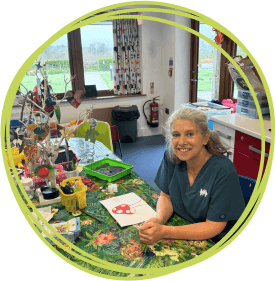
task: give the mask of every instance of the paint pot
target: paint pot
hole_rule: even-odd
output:
[[[108,190],[112,195],[113,193],[118,191],[117,188],[117,184],[111,184],[109,185],[108,186]]]
[[[41,186],[41,191],[44,199],[47,200],[54,199],[58,197],[59,195],[59,190],[56,188],[49,187],[47,186],[43,186],[42,188]]]
[[[23,178],[20,180],[29,198],[32,199],[34,195],[34,193],[33,180],[30,178]]]
[[[78,170],[76,169],[77,170],[69,171],[64,171],[67,179],[70,178],[79,176],[78,175]]]

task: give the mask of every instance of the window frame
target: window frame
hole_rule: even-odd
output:
[[[197,97],[198,67],[199,45],[199,37],[191,33],[190,59],[190,81],[189,98],[189,102],[197,102]],[[220,103],[223,99],[232,99],[233,97],[234,83],[228,70],[226,65],[227,59],[222,54],[220,64],[220,70],[219,93],[219,99]],[[226,51],[232,58],[235,54],[235,42],[225,35],[224,36],[224,41],[221,46],[224,51]],[[191,28],[199,32],[199,26],[200,22],[191,18]]]
[[[75,79],[71,80],[72,89],[81,90],[85,93],[84,69],[82,49],[80,28],[79,28],[72,31],[67,34],[68,44],[68,50],[69,60],[70,72],[71,76],[76,75]],[[110,90],[105,90],[97,91],[97,97],[84,97],[83,100],[95,100],[99,99],[120,98],[146,96],[145,94],[124,95],[122,96],[114,94],[114,90],[112,89]],[[64,93],[57,93],[57,99],[60,100],[64,95]]]

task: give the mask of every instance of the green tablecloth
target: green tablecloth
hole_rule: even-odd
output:
[[[82,171],[81,175],[92,179],[95,183],[94,190],[88,190],[86,212],[103,221],[101,223],[84,214],[80,214],[81,227],[81,231],[75,243],[77,247],[90,254],[101,259],[120,265],[138,268],[155,268],[164,267],[184,262],[194,258],[202,253],[214,245],[211,240],[205,241],[165,240],[160,241],[153,245],[148,245],[141,243],[138,229],[134,226],[123,227],[122,229],[99,201],[116,196],[122,195],[130,192],[134,192],[144,200],[155,210],[156,204],[159,196],[145,181],[134,172],[116,181],[118,185],[118,192],[112,195],[107,190],[107,182],[87,175]],[[128,274],[113,271],[93,266],[80,260],[57,246],[53,246],[68,259],[85,268],[102,274],[114,276],[128,276]],[[57,220],[67,221],[75,217],[71,213],[67,213],[61,203],[51,204],[52,210],[58,207],[59,211],[54,216],[49,223],[51,223]],[[166,224],[176,226],[188,224],[190,223],[176,215],[174,215]],[[35,197],[32,201],[38,205],[38,201]]]

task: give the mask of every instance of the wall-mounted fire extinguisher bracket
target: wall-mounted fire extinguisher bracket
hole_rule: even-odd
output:
[[[146,101],[143,106],[143,112],[145,117],[147,121],[147,124],[151,127],[158,127],[159,123],[158,119],[158,115],[159,105],[155,100],[160,100],[156,98],[160,97],[158,95],[157,97],[153,97],[153,99],[151,100]],[[148,120],[144,110],[145,105],[149,102],[151,102],[150,105],[150,121]]]

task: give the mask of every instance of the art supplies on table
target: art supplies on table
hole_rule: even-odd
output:
[[[59,192],[57,188],[56,187],[52,187],[45,186],[41,187],[41,191],[44,199],[47,200],[55,199],[55,198],[59,197]]]
[[[64,180],[58,188],[61,196],[61,202],[64,207],[65,205],[66,211],[71,212],[75,212],[77,208],[78,208],[82,209],[86,207],[86,194],[87,186],[82,183],[82,181],[81,177],[73,177],[75,178],[71,178]]]
[[[131,173],[131,171],[134,166],[126,163],[108,158],[104,158],[93,163],[85,166],[83,168],[85,171],[85,173],[109,182],[113,182],[120,178],[121,178]]]
[[[39,199],[40,206],[44,206],[47,205],[61,202],[61,196],[59,196],[53,199],[44,199],[42,192],[40,188],[37,188],[35,192],[35,194]]]
[[[117,186],[117,184],[112,184],[108,185],[108,191],[113,194],[113,193],[118,191]]]
[[[153,217],[156,218],[156,212],[143,200],[139,196],[132,192],[127,194],[100,201],[99,201],[108,211],[114,219],[118,222],[121,227],[126,227],[124,226],[132,225],[144,222],[148,220]]]
[[[74,243],[80,232],[81,231],[80,226],[80,219],[81,218],[77,217],[65,222],[63,222],[51,224],[52,227],[65,238],[68,240],[70,241],[68,242]],[[46,230],[46,231],[60,242],[60,243],[65,244],[66,244],[54,235],[48,227],[43,224],[42,225]],[[49,242],[53,245],[55,245],[55,243],[50,240],[44,233],[42,233],[43,237]]]
[[[59,164],[63,166],[63,167],[66,166],[67,163],[66,154],[64,150],[61,151],[60,150],[57,158],[55,162],[57,164]],[[69,155],[69,159],[70,163],[72,163],[72,159],[74,158],[78,159],[75,161],[78,163],[80,160],[76,154],[73,150],[70,150],[68,151]]]
[[[20,180],[29,198],[32,199],[34,195],[34,191],[33,182],[31,178],[23,178]]]
[[[48,222],[52,219],[53,215],[51,212],[51,206],[46,206],[48,207],[40,208],[37,209],[44,219]],[[38,220],[39,223],[42,224],[42,222],[34,212],[32,212],[32,214],[36,220]]]

